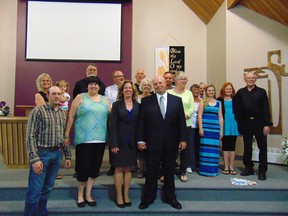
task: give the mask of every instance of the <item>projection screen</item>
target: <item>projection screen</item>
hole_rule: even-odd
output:
[[[26,60],[42,60],[85,61],[89,60],[98,61],[121,61],[121,3],[99,3],[73,2],[33,1],[29,0],[27,4],[26,48]]]

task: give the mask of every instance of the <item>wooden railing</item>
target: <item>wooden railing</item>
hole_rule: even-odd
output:
[[[28,164],[27,151],[26,153],[25,138],[26,130],[28,118],[26,117],[14,117],[8,116],[10,117],[0,117],[0,150],[3,157],[3,160],[6,165],[11,168],[18,168],[27,167],[29,163]]]

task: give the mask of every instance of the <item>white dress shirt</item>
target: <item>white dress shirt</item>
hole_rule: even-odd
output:
[[[113,104],[117,99],[118,89],[118,85],[115,84],[107,87],[106,87],[105,91],[105,95],[108,99],[110,102],[111,107]]]

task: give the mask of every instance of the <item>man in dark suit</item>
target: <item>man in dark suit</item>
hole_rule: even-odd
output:
[[[182,208],[181,204],[176,200],[174,176],[176,155],[178,148],[182,150],[186,148],[187,139],[185,119],[182,101],[180,97],[174,96],[166,92],[166,84],[165,79],[161,76],[156,76],[153,80],[153,84],[156,94],[143,98],[141,102],[139,124],[137,142],[139,150],[146,151],[146,175],[144,193],[140,204],[138,208],[143,209],[148,208],[149,205],[153,203],[156,197],[157,189],[157,178],[160,162],[162,163],[164,174],[164,200],[174,208],[178,209]]]
[[[100,86],[99,93],[100,95],[104,95],[105,90],[105,86],[103,82],[102,82],[98,76],[98,70],[96,66],[97,65],[90,63],[92,64],[88,64],[86,70],[86,78],[80,80],[76,82],[75,86],[74,87],[73,94],[73,98],[75,98],[78,94],[89,91],[87,89],[88,84],[87,79],[88,81],[88,77],[93,76],[97,77],[99,79],[98,84],[99,82],[99,88]]]

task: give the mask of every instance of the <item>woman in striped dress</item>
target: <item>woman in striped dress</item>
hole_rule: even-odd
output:
[[[221,137],[222,139],[223,123],[223,119],[221,109],[221,105],[220,101],[217,101],[215,96],[216,90],[214,85],[208,85],[205,89],[204,100],[200,101],[198,113],[199,133],[201,137],[200,142],[199,165],[199,174],[201,175],[213,177],[218,175],[218,169],[220,150],[219,151],[220,142]]]

